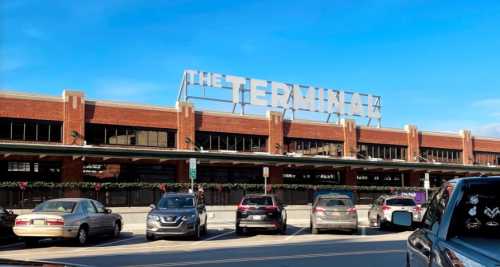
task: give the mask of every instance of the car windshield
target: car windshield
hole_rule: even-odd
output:
[[[450,233],[451,236],[466,237],[475,237],[500,239],[500,193],[500,182],[490,183],[473,184],[465,188],[463,197],[458,205],[455,209],[453,214]]]
[[[416,204],[414,200],[413,199],[405,198],[392,198],[394,199],[389,199],[386,201],[386,205],[391,206],[415,206]]]
[[[34,210],[34,212],[57,212],[72,213],[76,205],[76,202],[70,201],[47,201],[37,206]]]
[[[158,208],[163,209],[169,209],[188,208],[193,208],[194,206],[194,198],[191,196],[166,196],[161,199],[158,204]]]
[[[344,199],[326,198],[320,198],[318,202],[317,206],[326,207],[345,206],[352,206],[352,202],[348,199]]]
[[[249,197],[245,198],[242,202],[242,205],[247,206],[272,206],[273,204],[272,198],[270,197],[263,196],[261,197]]]

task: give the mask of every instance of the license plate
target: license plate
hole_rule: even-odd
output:
[[[262,220],[263,218],[263,216],[261,215],[253,215],[252,218],[254,220]]]
[[[35,225],[45,225],[45,220],[39,220],[41,219],[37,220],[33,220],[32,224]]]

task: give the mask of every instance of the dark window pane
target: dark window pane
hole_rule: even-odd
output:
[[[33,121],[27,121],[26,124],[25,140],[28,141],[36,141],[36,133],[37,123]]]
[[[10,140],[11,136],[10,137],[11,131],[11,120],[9,119],[0,119],[0,139],[3,139]]]
[[[13,134],[13,140],[23,140],[24,138],[24,124],[23,122],[15,121],[13,123],[13,131],[12,136]]]
[[[39,123],[38,126],[38,141],[48,142],[49,140],[49,124],[47,123]]]
[[[53,123],[51,124],[50,137],[50,141],[53,142],[61,142],[62,126],[62,124],[58,123]]]

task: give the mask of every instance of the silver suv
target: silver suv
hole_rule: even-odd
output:
[[[352,202],[350,197],[346,195],[334,194],[329,194],[325,195],[320,195],[316,197],[312,207],[310,218],[310,228],[312,233],[316,234],[321,230],[349,230],[355,233],[358,229],[358,218],[356,209]]]
[[[187,193],[167,193],[162,196],[157,205],[151,204],[152,209],[147,216],[146,229],[146,237],[148,241],[152,241],[160,237],[175,236],[191,236],[194,240],[198,240],[203,235],[207,233],[207,215],[205,205],[199,200],[195,194]]]
[[[419,222],[421,217],[421,209],[416,203],[414,199],[410,197],[398,195],[383,195],[375,200],[368,213],[368,218],[371,226],[383,228],[391,224],[392,224],[392,213],[395,211],[406,211],[412,213],[413,221],[415,222]]]

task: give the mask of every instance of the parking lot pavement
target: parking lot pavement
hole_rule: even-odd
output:
[[[342,232],[327,232],[317,235],[311,234],[308,228],[301,225],[289,225],[285,235],[277,235],[267,232],[251,232],[242,236],[237,236],[232,228],[211,227],[207,235],[198,241],[192,241],[186,238],[172,238],[150,242],[146,241],[144,233],[124,232],[119,239],[91,240],[87,247],[78,247],[70,242],[62,241],[48,241],[35,248],[25,248],[21,243],[13,244],[9,247],[0,248],[0,258],[28,260],[45,260],[93,266],[123,266],[128,265],[151,266],[231,266],[236,264],[244,266],[274,266],[278,262],[284,262],[279,266],[295,266],[317,264],[314,266],[331,266],[331,260],[342,262],[352,266],[351,261],[362,263],[366,261],[371,266],[400,266],[404,255],[404,243],[409,233],[408,231],[399,232],[383,231],[373,228],[361,228],[357,235],[353,235]]]

